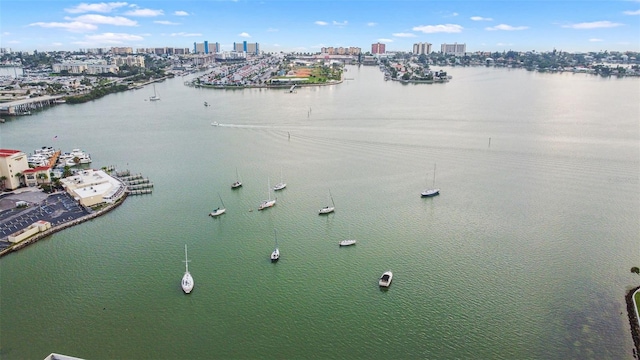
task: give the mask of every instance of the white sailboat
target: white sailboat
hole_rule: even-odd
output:
[[[282,168],[281,170],[281,179],[280,183],[279,183],[274,186],[274,191],[276,191],[284,189],[287,185],[283,180],[282,173]]]
[[[329,191],[329,195],[331,200],[332,206],[330,206],[328,205],[319,210],[319,214],[321,215],[324,214],[328,214],[335,211],[335,204],[332,197],[330,190]]]
[[[356,240],[351,238],[351,231],[349,231],[349,239],[346,239],[339,242],[339,246],[349,246],[354,245],[356,244]]]
[[[439,189],[435,187],[436,166],[436,164],[434,164],[434,165],[433,185],[434,186],[423,191],[421,194],[422,197],[430,197],[434,196],[439,195]]]
[[[237,167],[236,170],[236,180],[231,186],[232,189],[236,189],[242,186],[242,183],[239,177]]]
[[[279,251],[277,239],[276,229],[274,229],[275,247],[274,251],[271,253],[270,258],[272,262],[275,262],[279,260],[280,253]]]
[[[222,205],[222,207],[219,207],[212,211],[209,215],[213,217],[216,217],[225,213],[226,211],[223,201],[220,195],[221,194],[218,194]]]
[[[258,210],[263,210],[263,209],[271,207],[275,205],[276,201],[274,198],[273,201],[270,197],[271,189],[269,179],[268,182],[268,200],[265,200],[259,205]]]
[[[156,92],[155,85],[153,85],[154,93],[154,95],[152,96],[150,96],[149,100],[151,101],[155,101],[160,100],[160,97],[158,96]]]
[[[187,246],[185,243],[185,262],[186,270],[184,275],[183,276],[181,283],[182,288],[185,293],[188,294],[191,292],[194,286],[194,281],[188,269],[188,262],[189,262],[187,254]]]

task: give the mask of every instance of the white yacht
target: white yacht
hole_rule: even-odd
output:
[[[346,239],[348,240],[343,240],[339,242],[339,246],[348,246],[357,244],[355,239]]]
[[[74,166],[80,164],[88,164],[92,162],[90,155],[83,151],[79,149],[73,149],[70,153],[66,153],[60,157],[61,160],[64,159],[64,165],[69,166]]]
[[[182,288],[185,293],[188,294],[191,292],[194,286],[194,281],[188,269],[188,263],[189,261],[187,255],[187,246],[185,243],[185,262],[186,270],[184,275],[183,276],[181,283]]]
[[[379,280],[379,286],[382,287],[389,287],[391,283],[393,276],[393,275],[391,271],[387,271],[383,273]]]
[[[239,177],[237,169],[236,170],[236,180],[231,186],[232,189],[236,189],[240,187],[242,187],[242,183]]]

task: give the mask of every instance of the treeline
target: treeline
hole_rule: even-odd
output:
[[[130,88],[126,85],[120,84],[118,85],[114,85],[102,87],[95,88],[86,94],[66,97],[66,102],[69,104],[73,104],[82,103],[97,99],[109,94],[128,90]]]

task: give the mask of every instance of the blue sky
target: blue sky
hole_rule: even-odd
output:
[[[442,43],[465,43],[468,51],[536,50],[541,51],[561,50],[572,52],[603,51],[640,51],[640,0],[609,0],[605,1],[561,0],[436,1],[420,0],[348,0],[344,1],[306,0],[291,1],[287,0],[179,0],[88,2],[57,0],[0,0],[0,46],[17,51],[72,50],[118,46],[137,48],[144,47],[172,47],[193,48],[193,42],[220,42],[223,51],[230,51],[234,42],[258,42],[261,50],[269,52],[319,52],[321,47],[358,47],[370,52],[372,43],[383,42],[390,51],[411,51],[413,43],[429,41],[438,52]]]

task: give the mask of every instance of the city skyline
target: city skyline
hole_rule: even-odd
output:
[[[571,52],[610,51],[640,51],[640,0],[600,1],[440,1],[432,2],[408,0],[404,1],[255,1],[251,0],[170,2],[166,1],[104,2],[2,0],[0,16],[0,46],[15,51],[73,51],[84,48],[130,47],[134,49],[160,47],[192,48],[194,42],[219,42],[223,51],[233,51],[233,42],[259,43],[263,52],[320,52],[321,47],[361,47],[363,52],[370,51],[371,43],[385,43],[387,51],[412,51],[414,43],[429,42],[437,52],[441,43],[465,43],[468,52],[485,51],[550,51],[554,49]]]

